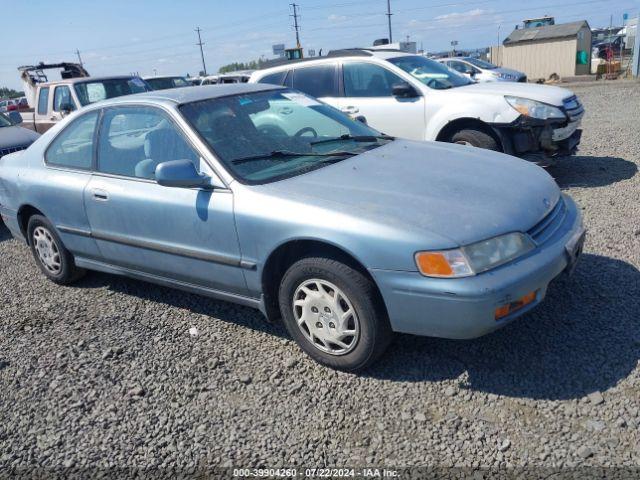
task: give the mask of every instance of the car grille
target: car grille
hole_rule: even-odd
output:
[[[20,146],[17,146],[5,148],[0,148],[0,158],[11,153],[27,149],[29,145],[24,145]]]
[[[564,221],[567,211],[566,205],[563,198],[561,197],[553,209],[537,224],[527,232],[536,244],[540,245],[546,242],[556,231]]]
[[[577,121],[582,117],[584,113],[584,109],[576,96],[575,95],[570,97],[563,100],[563,105],[566,112],[571,122]]]

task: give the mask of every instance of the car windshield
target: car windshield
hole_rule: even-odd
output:
[[[181,77],[159,77],[157,78],[153,78],[145,79],[146,83],[154,90],[158,90],[175,88],[191,86],[191,84],[185,79]]]
[[[465,58],[464,60],[469,63],[479,68],[483,69],[490,70],[498,68],[497,66],[485,61],[479,59],[473,58]]]
[[[145,82],[141,79],[137,77],[132,77],[128,78],[108,79],[103,80],[82,82],[76,83],[74,86],[76,93],[81,104],[83,106],[99,101],[120,96],[148,91],[149,89]]]
[[[3,127],[13,126],[12,125],[12,123],[9,118],[4,115],[5,114],[0,113],[0,128]]]
[[[390,62],[405,71],[430,88],[435,89],[446,89],[464,86],[474,83],[474,82],[442,64],[421,56],[416,55],[414,56],[405,56],[388,59]]]
[[[252,184],[265,183],[301,174],[342,160],[382,145],[392,140],[362,123],[311,97],[293,90],[277,90],[242,94],[184,104],[180,108],[183,115],[232,174],[241,181]]]

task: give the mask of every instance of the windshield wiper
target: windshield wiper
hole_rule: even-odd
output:
[[[284,159],[290,157],[299,157],[303,156],[320,157],[350,156],[358,155],[361,153],[346,151],[337,151],[324,153],[306,152],[295,152],[283,150],[276,150],[266,154],[259,154],[241,157],[231,160],[231,163],[238,164],[265,159],[273,159],[277,158]]]
[[[324,143],[328,143],[336,141],[345,140],[352,140],[358,142],[375,142],[379,140],[393,140],[396,138],[391,136],[385,135],[360,135],[356,136],[348,134],[344,134],[339,137],[334,137],[310,142],[310,145],[315,145]]]

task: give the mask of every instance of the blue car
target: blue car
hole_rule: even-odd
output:
[[[287,88],[258,84],[236,84],[160,91],[122,97],[87,106],[53,127],[27,150],[0,159],[0,200],[2,217],[15,237],[26,240],[42,273],[57,284],[70,284],[88,269],[128,276],[257,308],[269,317],[281,317],[290,333],[304,351],[323,365],[351,371],[367,367],[382,354],[396,332],[460,339],[473,338],[498,329],[543,302],[550,281],[574,267],[586,234],[577,207],[542,168],[507,155],[460,145],[400,140],[384,135],[309,96]]]

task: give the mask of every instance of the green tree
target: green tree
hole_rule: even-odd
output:
[[[0,87],[0,98],[11,98],[9,99],[23,97],[25,92],[21,91],[17,91],[6,87]]]
[[[218,72],[221,74],[228,73],[240,70],[253,70],[261,68],[264,62],[261,58],[257,60],[252,60],[248,62],[234,62],[224,66],[220,67]]]

